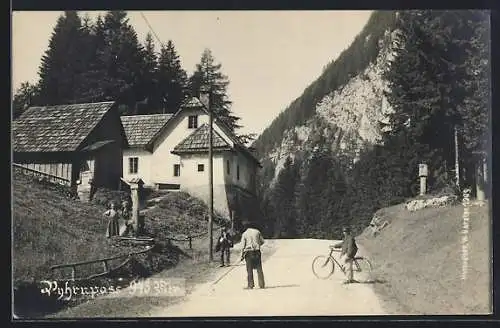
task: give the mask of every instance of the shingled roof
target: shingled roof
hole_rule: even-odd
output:
[[[203,152],[207,152],[209,147],[209,128],[208,124],[203,124],[194,131],[186,138],[173,148],[175,149],[171,153],[178,154],[182,153]],[[231,146],[222,138],[218,132],[214,130],[213,133],[213,149],[216,150],[227,149],[231,149]]]
[[[122,116],[121,119],[130,147],[137,147],[146,146],[160,130],[170,119],[174,115],[170,114],[151,114],[145,115]]]
[[[204,106],[202,102],[196,97],[189,97],[182,103],[181,107],[184,108],[204,108]]]
[[[13,152],[56,152],[73,151],[77,150],[85,139],[108,111],[113,107],[114,102],[103,102],[99,103],[92,103],[61,105],[41,107],[30,107],[16,120],[12,122]]]

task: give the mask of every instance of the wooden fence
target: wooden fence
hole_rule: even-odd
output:
[[[192,249],[192,243],[193,239],[201,237],[209,233],[207,232],[202,233],[197,235],[188,235],[188,236],[173,238],[175,237],[168,237],[167,242],[170,243],[173,241],[180,242],[187,242],[190,250]]]
[[[14,163],[13,165],[14,169],[15,170],[29,176],[33,176],[39,180],[44,180],[49,182],[58,184],[66,186],[70,186],[72,182],[68,179],[55,175],[49,173],[43,172],[23,166],[24,165]]]
[[[153,249],[154,245],[149,246],[144,250],[131,253],[98,259],[94,260],[63,264],[50,267],[51,271],[67,268],[71,268],[71,280],[83,280],[92,279],[98,277],[103,276],[122,267],[128,263],[133,256],[145,253],[150,251]],[[103,268],[103,272],[89,276],[90,277],[76,279],[76,268],[80,266],[92,264],[102,262]],[[111,269],[108,263],[113,260],[122,259],[122,258],[126,260],[116,267]]]

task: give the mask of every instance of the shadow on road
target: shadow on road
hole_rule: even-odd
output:
[[[361,281],[357,281],[354,283],[365,284],[383,284],[387,283],[387,281],[383,279],[373,279],[371,280]]]
[[[294,284],[291,284],[287,285],[282,285],[270,286],[266,286],[265,289],[278,288],[296,287],[300,287],[300,285]]]

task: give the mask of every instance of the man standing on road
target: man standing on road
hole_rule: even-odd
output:
[[[344,236],[343,241],[334,245],[335,248],[342,248],[341,257],[345,257],[345,263],[347,266],[347,279],[344,283],[348,284],[356,282],[353,278],[353,260],[356,254],[358,249],[354,238],[351,233],[350,228],[344,226],[343,231]]]
[[[247,285],[246,289],[253,289],[254,285],[253,270],[256,269],[258,277],[258,283],[260,288],[265,288],[264,274],[263,273],[260,247],[264,244],[264,240],[260,231],[249,221],[243,222],[245,230],[241,238],[242,249],[241,260],[245,259],[247,272]]]

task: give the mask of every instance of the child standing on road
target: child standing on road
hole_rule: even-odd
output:
[[[342,248],[341,255],[341,260],[343,256],[346,266],[347,264],[347,273],[348,279],[343,283],[347,284],[357,282],[353,278],[353,260],[357,252],[358,248],[356,244],[354,236],[352,235],[349,227],[343,227],[343,234],[344,236],[342,242],[338,243],[333,246],[336,248]]]
[[[221,263],[220,267],[223,267],[225,264],[224,258],[226,257],[226,262],[229,267],[230,263],[230,248],[233,247],[233,243],[232,238],[230,234],[225,227],[221,227],[221,233],[217,242],[216,247],[216,251],[220,251],[221,253]]]

